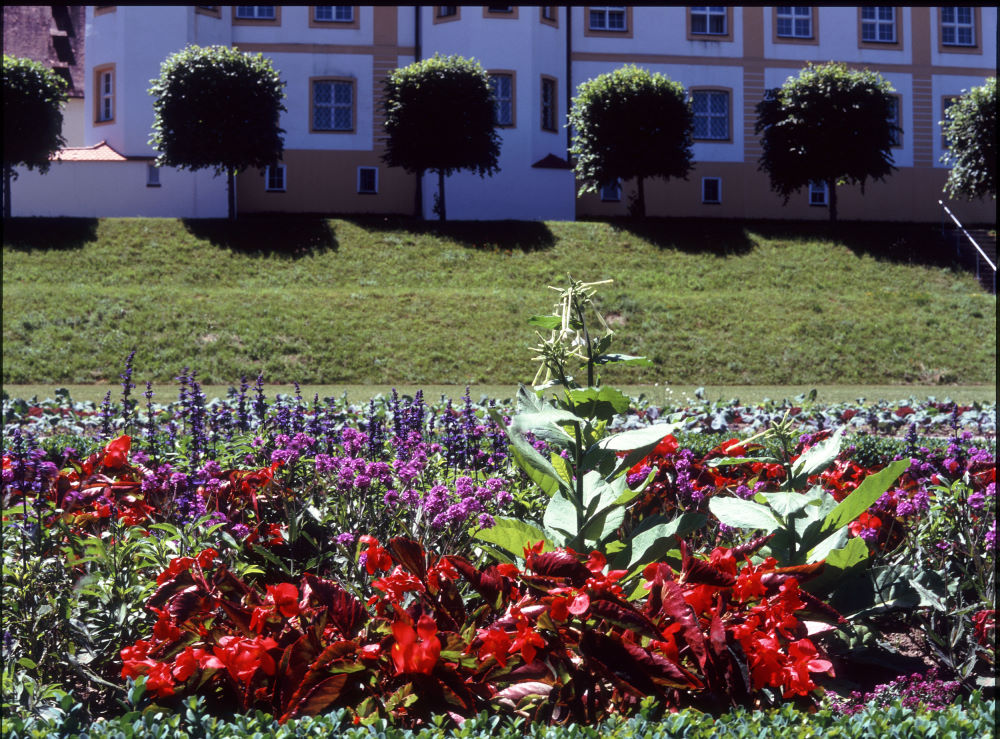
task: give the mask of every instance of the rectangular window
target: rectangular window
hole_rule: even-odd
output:
[[[809,39],[813,37],[812,18],[812,6],[776,6],[776,33],[779,38],[792,38]]]
[[[513,14],[513,6],[506,6],[488,5],[486,7],[488,14]]]
[[[541,6],[541,20],[544,22],[548,22],[554,25],[557,21],[557,10],[556,6]]]
[[[265,189],[270,192],[277,191],[286,191],[286,166],[282,164],[280,165],[267,166],[265,169]]]
[[[312,131],[354,131],[354,85],[353,81],[319,80],[313,82],[312,90],[313,96],[312,121]]]
[[[589,9],[589,30],[620,32],[627,31],[626,10],[624,6],[591,6]]]
[[[358,174],[357,192],[360,194],[377,194],[378,190],[378,169],[374,167],[358,167]]]
[[[942,45],[965,46],[971,47],[976,46],[976,39],[975,18],[972,7],[953,7],[941,7],[940,23],[941,29],[941,41]]]
[[[721,178],[713,177],[707,177],[702,179],[702,202],[706,204],[717,204],[721,203]]]
[[[501,126],[510,127],[514,125],[514,83],[512,74],[496,74],[490,73],[490,82],[495,101],[495,116],[497,125]]]
[[[728,140],[730,136],[729,124],[730,114],[729,93],[724,91],[694,91],[692,95],[692,107],[694,115],[694,130],[693,135],[694,139],[715,140]]]
[[[893,126],[899,127],[893,132],[890,144],[894,147],[902,147],[902,141],[900,97],[895,95],[891,97],[889,121]]]
[[[863,42],[872,43],[888,43],[893,44],[897,43],[897,31],[895,13],[895,8],[891,6],[861,6],[861,34]]]
[[[276,17],[275,6],[236,6],[235,12],[238,19],[259,20],[274,20]]]
[[[436,16],[439,18],[444,18],[453,17],[458,15],[458,6],[437,6],[437,11]]]
[[[621,187],[619,181],[613,181],[615,182],[606,183],[600,186],[600,197],[602,202],[617,202],[621,201]]]
[[[94,73],[95,93],[95,122],[99,123],[112,122],[115,117],[115,75],[113,67],[96,68]]]
[[[698,35],[728,35],[727,20],[727,8],[723,6],[690,6],[690,33]]]
[[[161,187],[160,178],[160,169],[154,164],[149,164],[147,167],[147,174],[146,187]]]
[[[314,20],[322,22],[345,23],[354,23],[354,6],[315,6],[314,13]]]
[[[809,204],[812,206],[825,206],[828,204],[827,191],[827,186],[825,182],[809,182]]]
[[[556,93],[556,81],[552,78],[543,77],[541,80],[541,129],[548,131],[556,131],[557,127],[556,120],[557,116],[556,111],[557,100]]]

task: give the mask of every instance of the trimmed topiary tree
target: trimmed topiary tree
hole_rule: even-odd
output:
[[[996,199],[997,147],[997,78],[988,78],[983,86],[973,88],[948,108],[942,124],[948,147],[940,161],[950,165],[951,169],[944,190],[951,197],[963,197],[969,200],[989,196]]]
[[[5,218],[11,217],[11,182],[18,177],[14,167],[23,166],[30,170],[36,168],[43,173],[48,171],[51,157],[65,144],[62,134],[62,107],[67,98],[66,81],[52,70],[33,60],[14,57],[4,54],[2,64],[3,90],[3,213]]]
[[[579,86],[569,116],[569,123],[574,132],[571,150],[576,159],[575,174],[581,182],[580,192],[596,192],[601,185],[619,179],[637,181],[636,212],[645,217],[644,180],[651,177],[686,178],[692,166],[692,143],[693,115],[683,86],[660,74],[629,65],[587,81]]]
[[[159,78],[151,80],[150,94],[154,96],[154,124],[150,143],[159,153],[156,164],[194,170],[213,167],[217,174],[227,173],[229,219],[236,219],[235,172],[247,168],[274,165],[283,154],[283,129],[279,128],[280,113],[286,110],[283,104],[284,84],[268,59],[223,46],[200,47],[192,45],[168,57],[162,64]]]
[[[829,192],[830,221],[837,221],[837,184],[859,184],[863,193],[867,178],[882,180],[895,169],[890,148],[900,128],[891,122],[893,101],[891,84],[871,70],[852,70],[842,63],[809,65],[796,77],[790,77],[781,87],[768,90],[763,101],[758,104],[755,133],[760,134],[763,151],[759,168],[769,173],[772,189],[783,197],[786,205],[791,194],[814,182],[825,182]]]
[[[493,96],[488,75],[478,62],[458,56],[435,56],[392,71],[385,80],[384,95],[385,129],[388,136],[383,160],[388,166],[401,167],[411,173],[436,172],[438,176],[438,191],[435,209],[441,222],[446,220],[444,177],[461,170],[470,170],[483,177],[499,171],[500,137],[497,132]]]

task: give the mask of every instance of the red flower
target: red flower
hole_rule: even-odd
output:
[[[397,565],[391,574],[374,580],[372,585],[386,594],[387,598],[394,604],[400,604],[406,592],[423,592],[425,588],[421,581],[415,576],[403,570],[401,566]]]
[[[277,642],[270,638],[257,637],[251,639],[235,636],[224,636],[219,639],[218,645],[212,651],[232,676],[248,686],[258,669],[262,670],[266,675],[274,675],[276,668],[275,660],[269,655],[267,650],[278,647]]]
[[[880,518],[867,512],[862,512],[859,517],[850,523],[848,528],[852,536],[859,536],[864,529],[871,529],[876,531],[881,528],[882,522]]]
[[[814,672],[826,672],[832,674],[833,665],[830,661],[818,658],[818,651],[812,642],[808,639],[802,639],[790,644],[788,650],[792,663],[785,668],[785,689],[782,697],[790,697],[794,695],[806,695],[816,687],[809,673]]]
[[[510,651],[512,642],[510,636],[500,627],[493,626],[486,629],[480,629],[476,635],[483,641],[478,653],[479,660],[484,660],[491,656],[495,658],[500,667],[505,667],[508,655]]]
[[[104,451],[103,466],[108,468],[115,469],[119,468],[127,464],[131,442],[131,438],[125,434],[107,443]]]
[[[437,627],[433,619],[427,614],[421,615],[415,630],[411,620],[405,613],[400,613],[391,628],[396,641],[391,650],[391,655],[398,673],[417,673],[430,674],[437,663],[441,649],[440,641],[436,635]]]
[[[996,628],[996,611],[983,609],[977,612],[972,618],[974,625],[974,631],[977,641],[982,645],[988,647],[992,646],[993,638]]]
[[[517,633],[511,647],[511,651],[520,651],[522,658],[526,663],[530,663],[534,660],[536,653],[536,648],[541,648],[545,646],[545,641],[539,634],[532,629],[523,613],[518,609],[514,608],[512,612],[516,619],[516,623]]]
[[[373,575],[377,570],[387,571],[391,569],[393,564],[392,559],[387,550],[381,546],[375,537],[368,535],[362,535],[359,540],[366,545],[366,549],[362,553],[365,557],[365,566],[369,575]]]
[[[274,605],[275,609],[279,612],[286,618],[291,618],[299,613],[299,593],[297,587],[290,583],[281,583],[274,586],[266,586],[267,594],[267,600]]]

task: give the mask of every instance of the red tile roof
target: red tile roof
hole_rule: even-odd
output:
[[[69,147],[62,149],[51,158],[55,161],[78,161],[83,162],[106,161],[128,161],[128,158],[116,151],[104,141],[88,147]]]

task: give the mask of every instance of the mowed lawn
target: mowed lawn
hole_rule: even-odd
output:
[[[671,220],[593,222],[424,224],[404,219],[368,218],[346,219],[246,217],[236,224],[155,219],[50,220],[16,219],[5,226],[3,266],[3,384],[114,383],[130,350],[136,348],[136,379],[167,383],[187,366],[205,383],[230,384],[263,372],[267,383],[352,384],[508,384],[531,380],[535,370],[530,349],[536,338],[527,317],[551,311],[556,294],[545,286],[565,284],[568,275],[587,281],[614,279],[599,292],[600,307],[615,330],[617,351],[649,355],[655,368],[608,368],[606,381],[666,385],[879,385],[994,384],[996,380],[996,301],[966,273],[953,269],[931,226]]]

